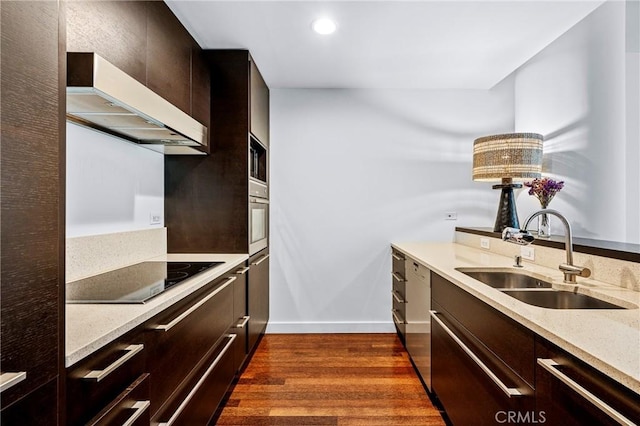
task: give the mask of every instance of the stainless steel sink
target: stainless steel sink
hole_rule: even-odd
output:
[[[551,283],[534,274],[517,271],[507,268],[455,268],[460,272],[525,303],[535,306],[553,309],[629,309],[624,307],[586,295],[567,291],[554,290]]]
[[[555,309],[626,309],[626,308],[586,295],[567,291],[547,290],[503,290],[504,293],[525,303],[539,307]]]
[[[481,282],[494,288],[503,289],[539,288],[551,288],[552,284],[536,277],[515,272],[508,271],[488,270],[476,269],[458,268],[457,270]]]

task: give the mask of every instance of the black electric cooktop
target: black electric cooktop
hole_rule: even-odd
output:
[[[72,282],[66,284],[66,303],[111,303],[115,304],[142,303],[178,284],[184,280],[208,269],[219,265],[225,262],[149,262],[141,263]]]

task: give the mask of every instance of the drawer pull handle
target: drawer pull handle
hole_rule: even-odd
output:
[[[618,423],[624,425],[635,426],[635,423],[625,417],[606,403],[569,377],[555,367],[561,365],[552,359],[548,359],[538,358],[536,362],[551,374],[577,393]]]
[[[152,328],[159,331],[168,331],[184,319],[228,286],[238,278],[233,276],[227,279],[226,282],[210,293],[192,306],[167,324],[159,325]]]
[[[406,301],[401,298],[400,297],[397,292],[395,290],[391,292],[393,297],[397,303],[407,303]]]
[[[241,329],[245,327],[247,323],[250,319],[250,316],[244,316],[242,322],[238,323],[236,326],[236,328],[240,328]]]
[[[150,405],[150,401],[146,400],[147,401],[137,401],[131,408],[135,409],[135,411],[121,426],[129,426],[133,425],[138,418],[148,409]]]
[[[193,397],[198,390],[232,345],[237,336],[236,334],[230,334],[226,336],[229,338],[229,339],[222,351],[218,355],[199,380],[193,388],[185,398],[167,422],[161,423],[160,422],[159,426],[171,426],[176,420]]]
[[[396,260],[401,261],[405,260],[404,258],[394,253],[392,253],[392,257]]]
[[[121,366],[138,353],[143,350],[144,346],[143,344],[138,344],[134,345],[130,345],[124,349],[126,353],[104,369],[102,370],[92,370],[82,378],[88,380],[92,380],[96,382],[99,382],[105,378],[111,373]]]
[[[429,311],[431,316],[443,329],[460,347],[485,373],[508,397],[520,396],[524,395],[516,388],[509,388],[475,355],[475,353],[464,344],[453,331],[448,328],[437,316],[437,312],[433,310]]]
[[[3,392],[26,379],[28,373],[24,372],[8,372],[0,374],[0,392]]]
[[[259,260],[253,263],[250,264],[252,265],[258,265],[263,262],[267,259],[269,258],[270,254],[265,254],[267,255],[262,256]]]
[[[392,309],[392,315],[395,321],[400,324],[405,324],[405,321],[400,319],[397,314],[395,309]]]
[[[399,282],[405,282],[405,279],[404,279],[397,274],[398,273],[393,272],[392,275],[395,280]]]
[[[245,274],[250,268],[248,267],[244,267],[244,268],[235,272],[236,274],[241,275]]]

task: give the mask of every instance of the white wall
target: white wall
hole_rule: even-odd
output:
[[[164,227],[164,155],[116,138],[72,124],[67,123],[66,206],[66,237],[74,237]],[[160,215],[160,224],[150,225],[150,214]]]
[[[625,2],[607,2],[529,61],[515,72],[515,131],[534,131],[545,134],[543,175],[565,180],[565,187],[549,206],[566,214],[574,229],[575,235],[589,238],[640,243],[640,224],[638,172],[640,161],[638,146],[638,67],[625,50]],[[522,218],[539,208],[538,200],[522,191],[518,198],[518,207]],[[559,221],[553,218],[553,233],[563,233]],[[626,129],[637,129],[633,133]]]
[[[471,178],[472,144],[475,137],[513,130],[513,93],[511,80],[490,91],[302,90],[271,90],[271,196],[271,301],[270,332],[392,331],[390,285],[390,242],[414,240],[453,241],[455,226],[493,224],[499,195],[489,184],[473,182]],[[457,212],[458,221],[444,221],[445,212]]]

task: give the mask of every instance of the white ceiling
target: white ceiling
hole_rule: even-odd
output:
[[[243,48],[250,50],[268,85],[273,88],[333,88],[488,89],[496,84],[604,2],[575,0],[551,1],[459,1],[455,0],[427,1],[353,1],[271,1],[165,0],[171,9],[204,49]],[[338,30],[331,36],[321,36],[311,31],[311,22],[318,17],[330,17],[338,23]]]

